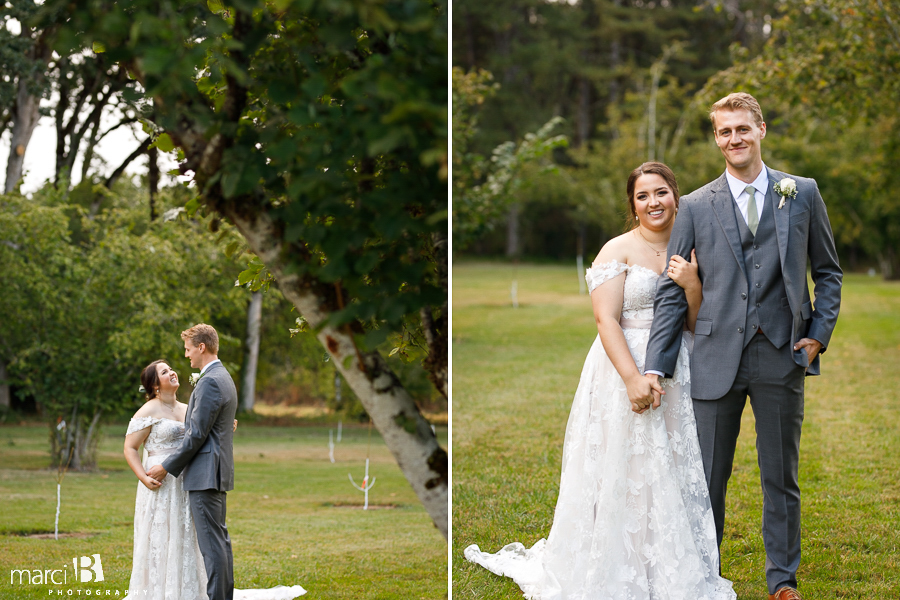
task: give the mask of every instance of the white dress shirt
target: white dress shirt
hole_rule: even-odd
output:
[[[726,170],[725,175],[733,197],[744,219],[745,223],[749,224],[748,219],[749,195],[745,190],[748,183],[742,181],[734,176]],[[750,183],[756,190],[755,194],[758,216],[758,222],[762,220],[763,209],[766,195],[769,184],[767,170],[765,164],[754,181]]]
[[[201,377],[210,367],[212,365],[218,362],[222,362],[218,359],[215,359],[209,363],[201,369],[200,373]]]

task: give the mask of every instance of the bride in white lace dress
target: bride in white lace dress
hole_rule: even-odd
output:
[[[630,175],[627,187],[630,209],[637,227],[606,244],[586,274],[599,332],[585,362],[566,428],[559,494],[550,535],[527,548],[516,541],[494,554],[482,552],[476,544],[465,549],[465,557],[497,574],[512,577],[530,600],[731,600],[736,598],[730,582],[720,577],[716,534],[700,453],[690,394],[689,358],[693,335],[686,330],[673,379],[664,380],[660,407],[651,409],[654,390],[642,375],[657,281],[666,265],[665,250],[677,210],[678,190],[672,170],[660,163],[644,163]],[[674,256],[669,265],[669,276],[685,289],[689,304],[687,326],[692,330],[702,297],[695,263]]]
[[[127,595],[148,600],[207,600],[207,574],[197,540],[187,492],[183,489],[182,478],[169,475],[160,484],[149,477],[146,472],[178,449],[184,436],[186,405],[177,401],[175,394],[179,386],[178,376],[165,361],[156,361],[145,368],[141,376],[143,386],[147,391],[148,400],[134,415],[128,426],[124,450],[126,460],[139,480],[135,505],[133,570]],[[290,600],[306,593],[300,585],[254,590],[234,590],[234,600]],[[138,452],[143,443],[147,456],[143,463]]]

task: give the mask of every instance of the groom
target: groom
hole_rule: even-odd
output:
[[[200,549],[208,576],[207,591],[210,600],[232,600],[234,586],[231,544],[226,525],[226,492],[233,489],[234,469],[232,448],[234,420],[237,404],[237,393],[233,381],[217,356],[219,342],[216,330],[207,324],[198,324],[181,333],[186,357],[190,359],[192,369],[201,368],[200,377],[191,396],[186,412],[184,438],[180,448],[160,465],[152,467],[147,475],[161,482],[169,472],[176,477],[184,470],[183,486],[189,493],[190,505]]]
[[[718,179],[681,199],[668,248],[668,255],[690,256],[696,248],[703,298],[696,323],[691,368],[691,389],[705,474],[710,493],[719,546],[723,537],[726,492],[745,403],[748,396],[756,420],[757,450],[764,498],[762,531],[766,555],[766,577],[770,600],[798,600],[796,574],[800,561],[800,490],[798,480],[799,447],[804,405],[804,377],[820,373],[819,354],[827,349],[839,312],[842,275],[825,206],[814,181],[769,169],[761,160],[761,143],[767,133],[759,103],[748,93],[733,93],[713,104],[710,115],[716,142],[725,158],[726,170]],[[657,391],[659,377],[670,377],[674,372],[687,305],[683,289],[666,276],[659,279],[645,372]],[[814,282],[815,307],[810,301],[807,279],[807,262]],[[659,394],[654,392],[654,406],[659,406]]]

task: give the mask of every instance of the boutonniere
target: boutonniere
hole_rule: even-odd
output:
[[[797,194],[796,181],[790,178],[785,178],[774,185],[774,191],[781,196],[781,200],[778,205],[778,209],[782,209],[787,198],[794,199]]]
[[[198,382],[201,378],[202,377],[201,373],[192,373],[189,380],[191,384],[191,385],[195,387]]]

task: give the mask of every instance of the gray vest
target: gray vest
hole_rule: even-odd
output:
[[[755,237],[750,231],[736,203],[732,203],[741,238],[741,243],[748,285],[747,310],[744,332],[743,348],[747,346],[752,338],[761,327],[763,333],[776,348],[780,348],[790,340],[792,318],[783,281],[774,220],[773,194],[768,194]]]

